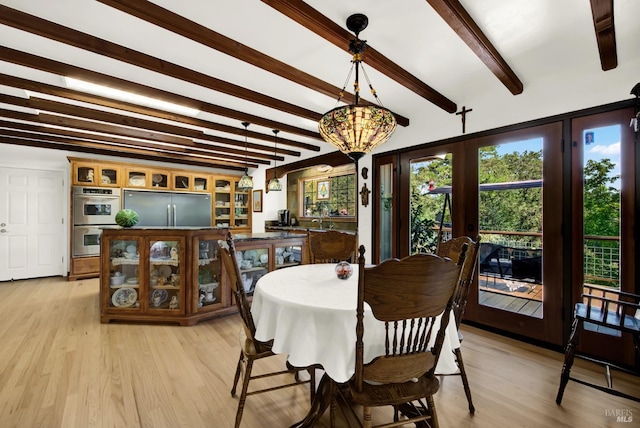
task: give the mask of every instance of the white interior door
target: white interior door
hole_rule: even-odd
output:
[[[65,272],[64,259],[62,202],[63,198],[62,171],[55,171],[9,168],[0,167],[0,281],[61,275]]]

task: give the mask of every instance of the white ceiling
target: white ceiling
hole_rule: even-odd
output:
[[[513,95],[430,6],[425,0],[306,0],[308,4],[344,28],[346,18],[353,13],[363,13],[369,17],[369,27],[359,35],[372,47],[457,104],[458,110],[465,106],[474,110],[467,117],[467,133],[473,132],[629,98],[630,88],[640,80],[640,0],[615,0],[614,6],[618,67],[606,72],[601,69],[590,6],[587,0],[459,0],[464,7],[523,83],[523,94]],[[22,11],[273,97],[321,113],[335,107],[336,100],[95,1],[79,0],[1,0],[0,4]],[[338,87],[343,86],[350,67],[350,55],[259,0],[212,1],[208,0],[154,0],[159,5]],[[313,131],[317,130],[317,122],[263,106],[0,24],[0,39],[3,46],[111,75]],[[365,64],[366,70],[384,105],[411,120],[410,126],[400,129],[378,152],[428,142],[461,134],[460,117],[443,110]],[[0,61],[0,72],[64,87],[62,77]],[[334,149],[317,139],[282,132],[279,136],[321,146],[321,154]],[[199,118],[240,128],[239,120],[200,112]],[[287,156],[286,162],[317,155],[315,151],[301,150],[301,157]],[[25,96],[24,91],[0,86],[0,93]],[[251,130],[271,135],[271,128],[252,125]],[[207,133],[238,139],[242,137],[212,131]],[[364,82],[361,78],[364,99],[371,99]],[[3,108],[21,110],[12,105],[0,105]]]

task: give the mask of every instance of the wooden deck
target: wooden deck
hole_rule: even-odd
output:
[[[484,305],[539,318],[543,318],[542,307],[542,285],[524,281],[519,281],[496,277],[492,276],[480,275],[479,280],[479,303]]]

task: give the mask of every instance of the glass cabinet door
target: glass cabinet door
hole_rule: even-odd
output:
[[[175,173],[173,179],[173,188],[177,190],[191,190],[191,176],[187,174],[177,173]]]
[[[181,258],[184,254],[182,250],[183,247],[182,240],[149,240],[149,310],[166,310],[179,312],[183,312],[183,299],[181,293],[181,285],[184,280],[180,271],[181,265]]]
[[[286,245],[276,246],[274,251],[275,255],[275,268],[277,269],[301,264],[302,256],[302,245],[292,245],[284,246]]]
[[[116,167],[106,166],[100,168],[100,181],[101,185],[106,186],[111,186],[115,187],[119,186],[120,182],[120,170]]]
[[[247,295],[253,295],[253,294],[257,280],[268,272],[269,268],[269,246],[252,248],[241,251],[241,250],[236,251],[236,255],[241,275],[241,279],[244,288]]]
[[[214,224],[218,227],[230,227],[231,217],[232,202],[231,195],[231,181],[224,179],[215,179],[215,186],[214,213],[215,219]]]
[[[150,175],[148,170],[136,168],[137,169],[127,169],[125,177],[125,187],[149,187],[149,179]]]
[[[220,283],[221,273],[221,265],[219,257],[219,253],[218,238],[210,239],[203,238],[198,240],[195,248],[198,248],[198,256],[196,274],[197,274],[198,292],[194,297],[196,301],[195,305],[198,311],[205,309],[214,305],[218,305],[222,303],[222,299]]]
[[[74,169],[74,180],[75,184],[86,185],[98,185],[98,175],[97,166],[92,164],[88,164],[76,163]]]
[[[151,187],[159,189],[168,189],[170,184],[170,178],[169,174],[161,171],[152,171],[151,178]]]
[[[109,250],[109,298],[108,305],[110,308],[125,309],[140,309],[140,294],[139,279],[140,274],[139,263],[139,257],[140,241],[136,240],[119,240],[115,239],[108,242]]]
[[[234,199],[234,217],[233,226],[238,227],[249,227],[249,209],[250,205],[249,200],[249,193],[237,190],[237,186],[238,182],[236,180],[235,184]]]

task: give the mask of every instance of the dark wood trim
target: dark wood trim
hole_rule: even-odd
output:
[[[342,49],[349,53],[349,42],[355,36],[301,0],[262,0],[263,2]],[[456,104],[374,49],[371,45],[367,45],[364,55],[364,62],[437,106],[450,113],[454,113],[457,109]],[[401,122],[397,116],[399,125],[407,126]]]
[[[217,91],[294,115],[317,121],[321,118],[322,114],[231,83],[134,50],[108,41],[5,6],[0,5],[0,23],[78,48],[83,49],[117,60]]]
[[[458,0],[426,0],[432,7],[447,23],[452,29],[471,49],[493,73],[509,90],[514,96],[523,92],[523,84],[511,68],[474,21]]]
[[[353,163],[353,160],[343,153],[338,151],[329,153],[302,160],[295,162],[282,165],[278,165],[277,170],[278,174],[278,178],[281,178],[288,173],[320,165],[329,165],[334,167]],[[274,177],[274,168],[270,168],[265,170],[265,186],[267,185],[270,179]]]
[[[373,238],[373,247],[371,250],[371,262],[376,264],[382,262],[380,251],[381,243],[380,228],[381,222],[380,215],[382,202],[380,193],[377,189],[381,189],[379,170],[382,165],[392,164],[394,173],[397,174],[399,166],[399,157],[396,155],[388,155],[390,156],[377,157],[373,160],[372,164],[374,172],[369,173],[373,176],[372,193],[372,209],[374,213],[372,217],[371,234]],[[399,220],[399,213],[398,206],[400,185],[396,174],[394,177],[394,183],[391,216],[392,214],[392,224],[397,226],[392,229],[391,252],[392,257],[397,257],[399,244]]]
[[[618,64],[617,56],[613,6],[613,0],[590,0],[593,21],[602,70],[605,71],[616,68]]]
[[[71,77],[114,88],[182,105],[213,114],[227,117],[242,121],[247,121],[254,124],[259,125],[321,140],[319,133],[296,127],[224,107],[208,103],[198,100],[152,87],[89,70],[2,46],[0,46],[0,60],[59,75]],[[320,151],[320,147],[312,146],[309,150]]]
[[[86,153],[122,157],[122,153],[126,150],[119,146],[111,149],[106,145],[102,143],[91,145],[91,143],[87,143],[70,140],[66,143],[56,143],[34,139],[27,139],[4,136],[0,129],[0,143],[42,148]],[[216,163],[200,161],[193,157],[186,157],[176,154],[161,155],[154,151],[155,155],[150,155],[146,152],[142,153],[127,151],[127,157],[132,158],[185,165],[191,165],[212,168],[217,167],[221,169],[243,171],[245,166],[232,165],[224,161],[214,162]]]
[[[90,95],[82,92],[4,74],[0,72],[0,85],[8,86],[39,93],[46,94],[121,110],[206,128],[217,131],[244,136],[245,132],[243,128],[226,125],[156,109],[94,95]],[[282,137],[282,144],[310,150],[317,150],[318,146],[299,142]],[[249,131],[248,136],[252,138],[271,142],[273,139],[272,135]],[[284,149],[280,151],[293,156],[300,156],[300,152]]]

